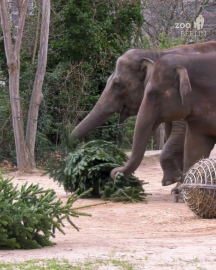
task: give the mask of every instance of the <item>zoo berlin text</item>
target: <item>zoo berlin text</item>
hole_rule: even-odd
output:
[[[177,29],[181,29],[181,36],[184,37],[199,37],[208,36],[206,35],[210,34],[210,31],[207,31],[203,30],[205,18],[201,15],[199,15],[193,23],[193,28],[197,29],[195,30],[190,30],[192,27],[191,23],[175,23],[175,28]],[[216,33],[216,30],[214,30],[214,33]],[[213,33],[211,30],[211,34],[213,34]],[[184,30],[187,29],[189,29],[188,30]]]

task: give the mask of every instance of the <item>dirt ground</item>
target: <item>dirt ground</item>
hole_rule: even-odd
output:
[[[66,235],[59,234],[58,232],[54,241],[57,245],[53,247],[47,247],[40,250],[12,250],[0,251],[0,261],[5,261],[35,259],[64,258],[70,261],[81,261],[102,259],[106,259],[110,257],[123,258],[133,264],[135,269],[162,269],[166,270],[173,269],[185,269],[189,270],[198,269],[216,270],[216,220],[212,219],[206,220],[196,217],[188,208],[185,203],[174,203],[174,196],[169,193],[174,186],[162,187],[161,185],[162,171],[159,164],[158,156],[153,156],[143,160],[135,174],[140,178],[150,183],[145,186],[146,191],[153,194],[147,198],[147,204],[141,203],[135,204],[109,203],[93,207],[84,211],[92,214],[92,217],[80,217],[73,222],[80,228],[79,232],[75,231],[72,227],[65,223],[65,229]],[[47,176],[41,176],[41,172],[37,174],[14,178],[13,183],[23,184],[27,181],[30,183],[38,183],[45,188],[51,188],[55,189],[58,197],[65,201],[70,196],[65,194],[64,190],[55,183]],[[75,206],[87,205],[102,202],[101,200],[87,199],[80,199]],[[114,269],[115,268],[109,267],[100,269]]]

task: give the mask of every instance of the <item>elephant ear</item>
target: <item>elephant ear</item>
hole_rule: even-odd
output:
[[[179,90],[181,97],[183,106],[185,103],[185,96],[192,91],[192,90],[189,77],[188,74],[187,69],[181,66],[175,66],[174,70],[176,74],[176,77],[179,77]]]
[[[145,80],[144,81],[145,85],[146,85],[150,75],[152,71],[154,65],[154,61],[153,61],[150,59],[146,58],[142,58],[142,63],[141,70],[146,72]]]

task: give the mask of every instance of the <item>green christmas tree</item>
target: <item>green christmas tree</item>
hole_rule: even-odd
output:
[[[73,193],[64,206],[63,203],[60,199],[56,200],[57,198],[55,191],[51,189],[45,190],[37,185],[32,184],[27,187],[27,183],[21,186],[20,191],[17,186],[13,186],[11,179],[3,179],[1,174],[0,177],[0,248],[15,249],[28,249],[41,248],[45,246],[52,246],[55,244],[50,239],[50,237],[55,237],[55,233],[56,229],[64,234],[63,228],[64,226],[64,220],[66,220],[78,231],[77,227],[70,218],[81,216],[79,215],[89,215],[73,210],[72,206],[75,201],[82,196],[85,196],[86,194],[77,195],[77,192]]]
[[[78,150],[73,150],[69,146],[70,152],[63,160],[52,160],[49,165],[49,169],[47,170],[51,177],[61,185],[63,185],[66,192],[73,192],[78,189],[80,193],[84,192],[90,188],[94,188],[92,192],[89,196],[116,201],[128,201],[133,202],[144,201],[147,194],[143,188],[143,185],[147,183],[140,180],[133,175],[125,176],[119,172],[114,180],[109,176],[112,169],[123,165],[128,159],[125,153],[111,142],[100,140],[94,140],[79,146]]]

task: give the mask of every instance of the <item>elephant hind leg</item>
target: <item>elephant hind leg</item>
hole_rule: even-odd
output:
[[[183,173],[186,174],[190,167],[191,167],[202,158],[208,158],[215,144],[215,137],[209,136],[202,134],[198,133],[188,126],[186,134],[185,144],[184,155],[184,168]]]
[[[178,200],[180,196],[181,199],[181,184],[183,181],[186,174],[190,168],[191,167],[202,158],[208,158],[211,152],[211,151],[214,147],[215,143],[215,139],[214,137],[205,135],[198,133],[189,127],[187,129],[185,141],[184,156],[184,167],[182,180],[171,190],[171,193],[177,194],[175,198]]]

